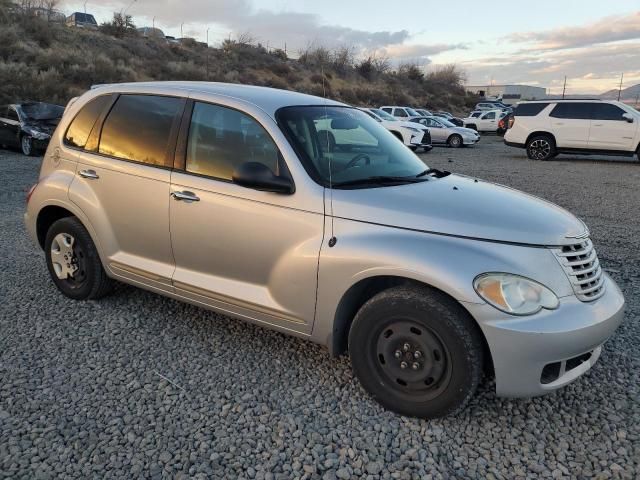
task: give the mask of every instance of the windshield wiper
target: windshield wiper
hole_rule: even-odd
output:
[[[363,178],[338,182],[332,184],[333,187],[368,185],[391,185],[407,183],[417,183],[427,180],[425,179],[419,179],[415,177],[389,176],[372,176]]]
[[[442,171],[437,169],[431,168],[428,169],[416,175],[416,179],[417,178],[423,177],[428,175],[432,175],[436,178],[442,178],[447,176],[451,174],[451,172],[447,171]]]

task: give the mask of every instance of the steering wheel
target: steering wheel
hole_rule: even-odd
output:
[[[342,170],[346,170],[355,166],[360,160],[365,159],[365,164],[368,165],[371,163],[371,159],[368,155],[364,153],[360,153],[351,159],[347,165]]]

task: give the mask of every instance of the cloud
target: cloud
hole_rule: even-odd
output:
[[[311,44],[321,45],[330,48],[345,46],[353,47],[357,53],[364,53],[385,50],[389,57],[424,57],[459,47],[443,45],[404,45],[412,36],[407,30],[390,30],[372,31],[360,30],[342,26],[324,24],[318,15],[291,11],[276,12],[268,10],[254,8],[251,0],[190,0],[187,7],[184,0],[155,0],[152,6],[139,0],[127,11],[135,17],[145,16],[149,18],[155,17],[156,24],[171,28],[179,27],[184,23],[185,32],[195,31],[194,24],[204,32],[209,25],[222,27],[226,31],[232,34],[241,34],[247,32],[258,42],[282,48],[286,45],[289,52],[295,53]],[[103,0],[100,8],[118,11],[131,5],[131,0]],[[62,4],[77,5],[78,1],[67,0]]]
[[[400,60],[415,59],[422,59],[448,51],[459,49],[467,49],[468,47],[464,44],[438,44],[430,45],[408,44],[393,44],[381,48],[376,51],[377,54]]]
[[[502,39],[511,42],[532,44],[526,49],[532,51],[547,51],[576,48],[620,41],[640,39],[640,11],[627,15],[609,16],[592,23],[583,26],[561,28],[544,31],[517,33],[510,34]]]
[[[640,42],[629,42],[605,44],[544,52],[532,52],[482,58],[460,64],[467,72],[470,84],[488,84],[494,79],[501,83],[513,83],[536,84],[546,87],[562,86],[565,74],[569,79],[569,86],[573,93],[602,91],[617,87],[621,72],[625,72],[625,86],[640,82]]]

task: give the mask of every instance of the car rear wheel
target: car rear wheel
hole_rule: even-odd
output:
[[[555,141],[550,135],[537,135],[530,139],[526,146],[527,155],[529,159],[536,160],[549,160],[557,155]]]
[[[98,299],[108,294],[111,290],[114,281],[107,277],[94,244],[88,232],[79,220],[73,216],[57,220],[49,229],[45,239],[45,253],[48,267],[52,280],[61,292],[68,297],[77,300]]]
[[[35,150],[32,137],[28,135],[23,135],[20,142],[21,148],[22,153],[26,156],[31,156],[35,155]]]
[[[364,388],[383,406],[400,414],[423,418],[434,418],[459,412],[472,397],[482,377],[484,357],[481,336],[472,318],[459,305],[437,290],[412,286],[399,286],[382,292],[367,301],[355,317],[349,335],[349,351],[354,371]]]
[[[461,136],[456,134],[452,135],[448,138],[447,143],[450,147],[454,148],[458,148],[462,146],[463,146],[463,141]]]

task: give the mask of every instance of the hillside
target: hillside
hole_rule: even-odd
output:
[[[640,94],[640,84],[638,84],[621,90],[620,95],[621,100],[626,101],[635,101]],[[608,99],[618,99],[618,89],[614,89],[603,93],[600,97]]]
[[[421,69],[413,65],[406,65],[392,72],[387,62],[373,58],[356,61],[348,49],[333,51],[317,48],[302,52],[298,59],[289,59],[282,50],[270,51],[247,40],[226,41],[218,48],[208,48],[193,41],[186,44],[167,44],[164,40],[142,38],[131,28],[116,32],[119,37],[100,31],[86,31],[48,22],[43,19],[10,13],[0,18],[0,103],[22,100],[48,101],[64,105],[69,99],[87,90],[92,84],[103,83],[158,80],[200,80],[262,85],[320,95],[357,105],[407,104],[430,108],[463,111],[477,99],[466,95],[462,86],[462,74],[453,66],[425,75]]]

